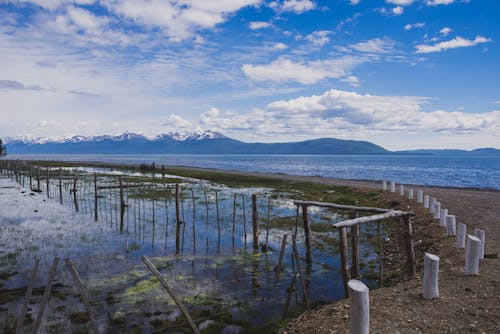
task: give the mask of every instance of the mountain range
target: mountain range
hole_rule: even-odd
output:
[[[313,154],[336,155],[386,155],[390,154],[429,155],[490,155],[500,156],[500,150],[492,148],[483,148],[470,151],[462,150],[430,150],[390,151],[378,145],[365,141],[344,140],[332,138],[325,138],[296,142],[274,143],[248,143],[233,139],[215,131],[207,130],[188,134],[175,132],[150,137],[139,134],[127,132],[119,135],[86,136],[75,136],[67,138],[37,138],[33,137],[15,138],[4,138],[4,144],[9,154]]]

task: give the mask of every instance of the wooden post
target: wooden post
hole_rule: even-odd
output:
[[[363,283],[361,281],[352,279],[348,283],[349,292],[350,300],[350,333],[355,334],[369,334],[369,317],[370,313],[369,298],[369,288]]]
[[[359,224],[351,226],[351,250],[352,260],[351,273],[351,277],[355,279],[359,279],[361,275],[360,272],[359,246]],[[358,217],[358,211],[354,211],[350,214],[352,220]]]
[[[35,259],[35,261],[33,269],[31,273],[26,293],[25,301],[21,309],[20,315],[19,315],[16,327],[16,334],[20,334],[24,332],[22,330],[25,317],[32,295],[33,287],[38,271],[40,261],[39,259]]]
[[[434,219],[438,220],[440,219],[441,209],[441,203],[439,202],[435,202],[434,207]]]
[[[414,189],[410,189],[412,188],[408,189],[407,194],[408,192],[408,198],[409,200],[413,200],[414,198]]]
[[[475,236],[481,241],[480,253],[479,254],[479,259],[484,259],[485,240],[485,231],[478,228],[475,228],[474,231]]]
[[[78,212],[79,210],[79,208],[77,198],[77,182],[78,178],[76,173],[74,176],[73,188],[72,191],[73,192],[73,196],[75,211]]]
[[[119,186],[120,206],[120,233],[123,233],[124,220],[125,204],[124,199],[123,184],[121,174],[119,177]]]
[[[466,225],[462,223],[458,223],[457,228],[457,234],[456,247],[459,248],[465,248],[465,242],[467,234],[467,225]]]
[[[98,219],[98,192],[97,177],[97,173],[94,173],[94,219],[97,223]],[[134,208],[135,210],[135,207]]]
[[[41,189],[40,183],[41,177],[41,171],[40,166],[37,166],[37,190],[40,191]]]
[[[200,331],[187,310],[183,305],[177,295],[174,291],[168,284],[165,279],[158,271],[154,265],[151,262],[148,257],[142,255],[141,259],[146,265],[148,268],[156,277],[160,282],[163,287],[174,301],[179,309],[182,313],[188,322],[192,330],[196,334],[200,334]]]
[[[234,193],[233,198],[233,209],[232,226],[232,247],[234,251],[235,245],[235,230],[236,212],[236,201],[237,195],[238,194]]]
[[[400,196],[403,197],[404,195],[404,185],[401,184],[399,188],[400,188]]]
[[[423,204],[424,208],[427,208],[428,209],[430,205],[430,199],[429,195],[425,195],[423,198]]]
[[[287,234],[284,234],[282,240],[281,249],[279,257],[278,265],[275,268],[275,281],[276,283],[279,279],[280,274],[282,266],[285,249],[287,240]]]
[[[310,311],[310,304],[305,282],[304,277],[302,274],[299,258],[296,245],[296,236],[292,235],[293,255],[294,255],[297,267],[297,271],[298,271],[301,282],[302,289],[305,301],[306,307],[307,310]]]
[[[50,178],[49,171],[49,167],[46,167],[46,190],[47,198],[50,198],[50,194],[49,196],[50,190],[50,181],[49,183]]]
[[[58,183],[59,191],[59,200],[61,205],[63,204],[63,200],[62,185],[62,169],[60,166],[59,171],[59,185]]]
[[[312,263],[312,253],[311,238],[311,234],[308,213],[308,206],[306,205],[302,205],[302,210],[303,226],[305,235],[306,251],[306,262],[308,266]]]
[[[395,181],[391,181],[390,184],[390,192],[393,192],[393,194],[396,190],[396,185]]]
[[[258,217],[257,200],[257,196],[254,194],[252,194],[252,215],[253,235],[253,245],[254,253],[258,253],[259,241],[259,228]]]
[[[32,174],[32,164],[30,163],[29,173],[29,177],[30,189],[31,190],[33,189]]]
[[[439,298],[439,288],[438,284],[439,276],[439,257],[433,254],[425,253],[424,260],[423,290],[423,299],[435,299]]]
[[[382,190],[385,191],[387,190],[387,181],[383,180],[382,183]]]
[[[32,331],[36,334],[37,333],[41,323],[44,311],[45,308],[49,300],[51,292],[52,286],[56,273],[59,261],[59,257],[55,257],[53,261],[53,263],[49,272],[47,283],[45,288],[44,293],[37,317],[34,326],[34,330]]]
[[[220,250],[221,234],[220,218],[219,213],[219,209],[218,192],[216,191],[215,190],[216,208],[217,227],[218,235],[218,248],[217,246],[218,251]]]
[[[341,268],[342,275],[344,288],[344,292],[345,298],[348,298],[349,296],[348,282],[350,278],[349,275],[348,253],[347,240],[347,233],[345,227],[340,227],[339,230],[340,246]]]
[[[88,296],[84,287],[81,281],[79,274],[72,261],[66,257],[65,262],[79,291],[83,303],[89,317],[92,331],[96,334],[99,334],[97,323],[94,312],[90,304]]]
[[[464,275],[479,275],[479,264],[481,249],[481,240],[474,236],[468,234],[466,245],[466,253],[465,264]]]
[[[440,210],[440,226],[442,227],[446,227],[446,218],[448,214],[448,209],[442,208]]]
[[[179,205],[179,185],[180,184],[176,183],[175,188],[175,202],[176,220],[176,224],[177,222],[176,229],[176,255],[180,254],[179,253],[180,245],[180,228],[181,222],[180,218]]]
[[[432,214],[434,214],[435,206],[436,202],[436,198],[432,197],[430,197],[429,202],[429,212]]]
[[[417,189],[417,203],[423,203],[424,198],[423,195],[423,190],[419,189],[418,191]]]
[[[377,228],[378,242],[379,252],[378,256],[379,262],[379,286],[382,287],[383,287],[384,284],[383,279],[383,259],[382,240],[381,229],[381,225],[380,221],[377,221]]]
[[[247,236],[246,223],[246,219],[245,202],[245,196],[246,195],[242,194],[242,202],[243,218],[244,236],[244,246],[246,250],[247,244]]]
[[[446,236],[448,237],[455,236],[456,234],[456,219],[455,215],[447,215],[445,216],[446,228]]]
[[[192,225],[193,233],[193,253],[196,254],[196,213],[196,208],[195,197],[193,188],[191,188],[192,201],[193,215],[193,227]]]
[[[271,202],[271,198],[269,196],[267,199],[267,213],[266,230],[266,235],[265,248],[267,252],[268,241],[269,237],[270,219]]]
[[[407,256],[407,260],[408,276],[411,278],[415,276],[416,271],[415,256],[412,229],[410,216],[404,216],[404,228],[405,232],[404,232],[406,248]]]

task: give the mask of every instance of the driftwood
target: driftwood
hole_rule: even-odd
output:
[[[29,304],[32,296],[34,282],[36,278],[38,272],[39,264],[40,263],[39,259],[35,259],[35,261],[34,265],[26,292],[26,296],[25,301],[22,307],[21,312],[18,319],[16,329],[16,334],[18,334],[22,333],[22,329],[24,320],[27,310]]]
[[[41,323],[44,311],[50,297],[52,285],[54,280],[59,262],[59,258],[55,257],[51,268],[49,272],[49,274],[47,284],[45,288],[44,293],[37,317],[35,322],[33,331],[35,334],[37,333]]]
[[[408,212],[395,210],[393,211],[387,212],[383,214],[380,214],[368,216],[342,221],[338,223],[333,224],[333,227],[339,228],[342,227],[348,227],[359,224],[373,222],[385,219],[392,218],[408,216],[414,215],[414,212]]]
[[[347,205],[338,204],[334,203],[330,203],[311,201],[301,201],[298,200],[294,201],[295,206],[296,205],[300,205],[313,206],[331,208],[345,210],[351,210],[371,212],[382,212],[380,213],[389,212],[393,210],[389,209],[370,207],[363,207]]]
[[[195,334],[199,334],[200,332],[197,326],[191,317],[189,313],[182,303],[173,289],[169,286],[164,277],[160,274],[156,268],[151,262],[149,258],[145,256],[142,256],[141,259],[146,265],[148,268],[156,277],[160,282],[163,287],[174,301],[179,309],[182,313],[188,322],[191,328]]]

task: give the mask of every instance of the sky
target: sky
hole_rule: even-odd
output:
[[[174,131],[187,132],[210,129],[246,142],[284,142],[328,137],[371,141],[388,149],[500,147],[500,19],[500,0],[488,0],[185,0],[0,0],[0,137],[56,137],[78,135],[118,134],[127,131],[152,135]]]

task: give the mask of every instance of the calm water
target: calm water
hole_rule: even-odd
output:
[[[425,156],[352,156],[348,155],[338,156],[314,155],[162,155],[9,155],[9,159],[35,159],[81,161],[95,161],[134,164],[155,162],[157,166],[164,165],[191,166],[229,170],[268,172],[340,178],[344,179],[393,180],[399,183],[417,184],[454,187],[475,187],[500,189],[500,157]]]

